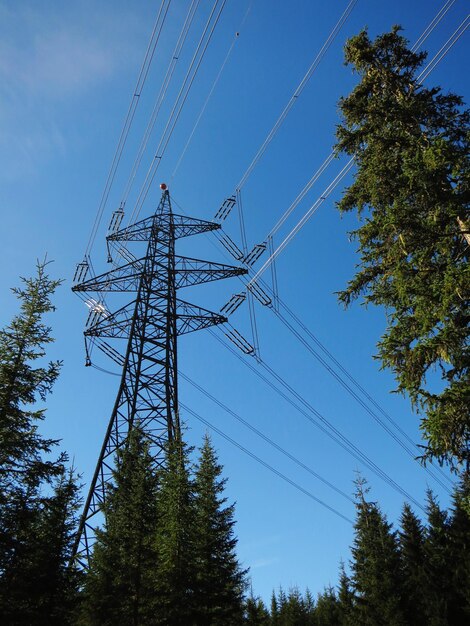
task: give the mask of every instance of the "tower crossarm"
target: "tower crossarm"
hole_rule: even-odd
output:
[[[158,235],[159,231],[163,233],[169,229],[170,225],[166,215],[157,215],[152,217],[144,219],[132,225],[111,234],[107,237],[107,241],[148,241],[151,235]],[[176,214],[172,214],[172,227],[174,234],[174,239],[176,239],[220,229],[220,224]]]
[[[176,286],[177,288],[199,284],[245,274],[249,271],[245,268],[232,266],[195,259],[187,257],[175,256],[175,266]]]
[[[85,337],[97,337],[120,338],[125,338],[129,336],[130,327],[135,309],[135,299],[113,313],[109,313],[106,317],[102,317],[95,323],[87,327],[84,333]]]
[[[175,268],[174,268],[176,288],[186,287],[248,273],[246,268],[232,266],[180,256],[175,256]],[[144,259],[139,259],[135,261],[114,269],[71,287],[74,292],[136,292],[139,287]],[[156,273],[152,278],[153,282],[152,289],[157,290],[164,287],[164,281],[160,279]],[[166,260],[164,256],[157,255],[155,267],[165,266]]]
[[[112,292],[110,291],[121,292],[136,291],[138,290],[143,269],[143,259],[139,259],[131,262],[73,286],[71,291],[78,292]]]
[[[224,316],[176,298],[176,328],[177,336],[219,324],[225,323],[228,319]],[[135,307],[135,301],[132,302],[114,312],[109,314],[87,328],[84,333],[85,337],[120,338],[128,338],[130,334],[132,319]],[[153,327],[152,340],[161,340],[165,334],[165,327],[158,323],[162,318],[162,311],[160,307],[148,312],[148,323]]]

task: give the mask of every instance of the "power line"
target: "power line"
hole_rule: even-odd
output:
[[[347,522],[353,524],[352,520],[344,515],[336,509],[326,503],[294,481],[252,452],[236,441],[186,405],[180,402],[180,405],[190,414],[229,442],[250,457],[302,493],[319,504]]]
[[[88,243],[85,252],[85,258],[89,255],[97,233],[115,176],[129,133],[148,73],[165,21],[171,0],[162,0],[147,48],[134,91],[116,149],[101,198]]]
[[[259,378],[292,406],[310,422],[357,460],[365,465],[376,475],[423,511],[424,507],[384,471],[378,466],[363,452],[335,427],[297,391],[260,358],[260,364],[279,384],[277,385],[250,363],[236,350],[229,345],[213,331],[209,330],[210,334]]]
[[[453,46],[465,32],[470,25],[470,15],[467,15],[451,36],[434,56],[425,68],[417,78],[417,81],[423,82],[447,54]]]
[[[350,0],[345,10],[332,30],[301,81],[261,146],[239,182],[236,188],[241,190],[251,173],[261,158],[272,140],[281,126],[294,104],[299,97],[324,56],[336,37],[338,33],[348,18],[358,0]]]
[[[440,10],[425,30],[412,47],[411,49],[414,53],[421,46],[440,21],[442,20],[445,15],[455,2],[455,0],[448,0]]]
[[[250,430],[288,458],[340,495],[354,504],[354,499],[329,481],[323,477],[275,442],[268,436],[255,427],[225,404],[216,398],[206,390],[199,385],[193,380],[180,371],[179,375],[201,393]]]
[[[270,256],[260,269],[256,273],[254,277],[248,282],[248,288],[256,284],[260,277],[292,240],[295,236],[334,190],[341,180],[348,174],[352,167],[354,162],[354,158],[351,158],[333,180],[299,221]]]
[[[134,223],[138,216],[148,193],[167,146],[174,131],[177,122],[188,96],[205,54],[226,3],[227,0],[223,0],[212,24],[211,22],[220,0],[215,0],[214,4],[184,79],[171,111],[153,159],[146,176],[132,214],[129,223]]]
[[[254,0],[251,0],[247,10],[234,36],[231,44],[215,79],[203,105],[198,116],[181,154],[171,175],[171,181],[175,176],[177,171],[186,153],[194,135],[204,114],[210,100],[231,55],[236,42],[237,42],[240,35],[240,32],[250,12]]]
[[[121,206],[125,205],[129,196],[133,183],[144,153],[153,130],[159,113],[175,70],[194,19],[200,0],[192,0],[186,17],[169,63],[149,121],[136,157],[122,197]]]

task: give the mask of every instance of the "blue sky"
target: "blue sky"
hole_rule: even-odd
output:
[[[75,265],[83,256],[114,152],[160,2],[145,1],[0,2],[0,206],[4,237],[0,252],[1,324],[7,323],[17,308],[8,288],[32,273],[36,258],[52,258],[51,274],[66,279],[56,296],[57,313],[50,319],[57,339],[50,356],[64,359],[63,373],[49,402],[44,432],[60,438],[86,483],[92,473],[117,388],[117,378],[84,366],[82,331],[87,310],[70,289]],[[228,0],[140,215],[150,215],[160,198],[159,181],[168,182],[174,200],[190,215],[210,220],[224,199],[231,194],[345,8],[347,1],[324,3],[302,0]],[[273,587],[298,585],[316,592],[337,581],[339,559],[348,560],[353,528],[216,434],[212,436],[228,479],[227,496],[236,502],[239,557],[250,568],[254,592],[268,598]],[[344,40],[368,25],[372,36],[399,22],[412,43],[418,38],[444,4],[440,1],[392,2],[360,0],[242,189],[248,243],[253,246],[264,238],[330,152],[338,119],[337,100],[348,93],[356,80],[341,58]],[[385,327],[383,311],[356,305],[346,312],[338,306],[335,295],[352,275],[357,258],[346,233],[358,224],[354,216],[339,217],[334,205],[341,192],[341,184],[279,257],[276,264],[281,298],[415,442],[419,443],[418,418],[412,414],[407,400],[390,393],[395,381],[373,358],[376,342]],[[364,473],[390,521],[396,522],[404,498],[349,455],[271,390],[206,331],[180,339],[180,370],[340,490],[351,495],[356,471]],[[414,463],[266,308],[256,309],[262,359],[421,504],[428,485],[448,504],[448,494]],[[107,270],[104,238],[111,213],[119,205],[138,147],[190,2],[173,0],[91,254],[97,271]],[[354,517],[354,505],[268,445],[182,380],[180,390],[182,401],[222,431],[346,517]],[[202,1],[127,204],[130,214],[212,3]],[[427,82],[468,97],[469,82],[464,69],[469,47],[468,33],[461,38],[430,76]],[[195,289],[183,297],[216,311],[243,286],[235,279]],[[466,16],[466,2],[457,0],[423,46],[434,55]],[[278,244],[330,183],[345,162],[334,161],[278,233]],[[180,250],[201,258],[224,261],[223,248],[214,240],[198,236]],[[174,169],[237,31],[238,37],[179,168]],[[183,411],[189,441],[197,447],[207,427]],[[241,307],[230,320],[249,339],[248,309]],[[235,211],[223,227],[238,243],[240,238]],[[114,365],[96,355],[97,365],[116,372]]]

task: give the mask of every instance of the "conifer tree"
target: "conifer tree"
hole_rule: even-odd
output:
[[[287,594],[280,590],[279,595],[279,612],[278,623],[282,626],[308,626],[308,616],[303,597],[298,588],[291,588]]]
[[[357,482],[355,536],[352,551],[353,560],[351,564],[353,589],[355,594],[354,623],[362,626],[402,626],[406,623],[403,613],[399,555],[396,537],[385,517],[376,503],[368,502],[364,499],[367,492],[361,479]]]
[[[29,587],[27,594],[30,600],[32,623],[50,626],[63,626],[75,624],[79,597],[78,592],[84,575],[71,561],[74,541],[78,523],[77,513],[81,505],[81,500],[76,480],[72,469],[56,479],[52,496],[45,498],[39,515],[35,538],[30,549],[35,549],[33,562],[34,568],[29,574]]]
[[[449,555],[448,513],[442,510],[432,492],[428,490],[427,499],[427,524],[425,541],[426,573],[429,585],[428,605],[429,609],[429,626],[447,626],[452,583],[452,572],[454,564],[450,562]]]
[[[117,455],[116,468],[113,473],[113,480],[108,486],[106,499],[103,507],[104,523],[102,528],[96,529],[96,538],[86,579],[82,615],[82,624],[135,626],[149,623],[154,609],[154,585],[153,574],[156,560],[155,537],[157,522],[157,478],[148,440],[137,424],[130,432],[126,445]]]
[[[178,626],[196,624],[197,608],[195,604],[196,575],[197,567],[195,557],[195,520],[193,486],[189,470],[188,451],[179,434],[167,446],[165,467],[161,474],[157,505],[158,522],[154,542],[156,557],[156,568],[154,568],[154,585],[155,589],[154,604],[155,623],[159,625]]]
[[[49,626],[64,626],[75,623],[76,613],[79,597],[78,593],[82,578],[81,573],[71,564],[72,550],[77,524],[77,510],[81,503],[75,478],[71,472],[56,479],[52,494],[44,497],[41,504],[29,508],[29,522],[25,536],[21,538],[21,543],[0,581],[0,614],[3,622],[10,625],[31,624]]]
[[[38,494],[38,486],[44,481],[50,481],[63,472],[64,454],[58,460],[51,460],[46,457],[59,441],[45,438],[38,432],[38,424],[44,419],[45,409],[33,406],[39,401],[44,401],[51,390],[59,374],[61,362],[57,361],[44,364],[47,346],[52,343],[51,329],[44,321],[44,316],[55,310],[50,298],[62,281],[50,279],[47,273],[47,262],[37,263],[37,276],[23,280],[23,287],[11,289],[20,302],[20,311],[6,328],[0,331],[0,509],[2,513],[6,503],[10,507],[13,498],[15,508],[30,503]]]
[[[314,621],[307,620],[306,624],[315,624],[315,626],[338,626],[341,622],[341,614],[338,599],[333,588],[330,587],[325,589],[322,593],[318,595],[317,601],[314,613]]]
[[[424,626],[428,624],[429,610],[429,600],[428,581],[425,563],[425,551],[424,547],[425,541],[423,525],[411,509],[409,505],[405,502],[401,517],[401,528],[399,532],[399,542],[405,611],[408,623]]]
[[[464,623],[470,620],[470,516],[469,512],[470,492],[470,476],[467,472],[462,478],[461,482],[456,488],[453,495],[453,502],[451,514],[448,525],[449,541],[449,561],[452,567],[452,599],[449,614],[449,622],[454,623]]]
[[[341,561],[340,568],[340,573],[337,598],[338,598],[339,619],[338,622],[341,626],[353,626],[352,615],[353,617],[354,601],[354,595],[351,589],[351,582],[346,573],[344,563]]]
[[[75,524],[75,515],[78,499],[77,488],[73,477],[66,478],[64,464],[67,458],[64,452],[54,459],[49,456],[58,442],[40,435],[39,424],[44,418],[45,408],[37,408],[37,402],[44,402],[59,374],[60,361],[44,363],[47,346],[53,342],[50,328],[43,318],[55,309],[50,299],[61,281],[50,279],[47,273],[47,262],[37,263],[37,276],[23,280],[23,288],[12,289],[20,302],[20,311],[8,326],[0,332],[0,615],[5,624],[69,624],[76,597],[78,582],[76,572],[68,567]]]
[[[272,626],[279,626],[279,607],[282,602],[279,602],[274,589],[271,596],[270,610],[271,622]],[[279,593],[280,599],[283,592],[281,587]]]
[[[469,361],[468,343],[470,324],[470,275],[468,235],[469,126],[470,112],[462,110],[463,99],[453,94],[444,95],[439,88],[424,88],[417,77],[427,54],[412,52],[397,28],[371,41],[366,30],[350,39],[345,46],[345,59],[361,79],[350,95],[339,102],[343,120],[337,131],[337,151],[353,156],[357,167],[354,182],[345,192],[338,206],[341,211],[356,211],[363,223],[353,234],[358,241],[361,258],[358,271],[339,298],[346,306],[361,295],[366,302],[385,307],[388,327],[378,344],[378,355],[384,367],[392,368],[398,383],[398,390],[409,395],[413,404],[423,415],[421,426],[427,445],[425,457],[448,462],[455,467],[470,462]],[[442,387],[427,385],[426,374],[434,367],[441,375]]]
[[[215,451],[207,434],[200,452],[200,457],[195,476],[195,543],[196,587],[194,599],[198,617],[198,623],[219,626],[228,626],[241,623],[243,612],[243,595],[246,584],[245,580],[246,570],[242,570],[237,560],[236,549],[237,540],[234,534],[234,505],[226,505],[226,499],[223,495],[226,479],[221,478],[222,467],[218,462]]]
[[[244,623],[250,626],[270,626],[271,622],[269,613],[261,598],[253,596],[253,594],[250,594],[245,603],[245,616]]]

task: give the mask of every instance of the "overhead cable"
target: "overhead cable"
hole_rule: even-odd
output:
[[[258,151],[239,182],[236,188],[241,189],[245,183],[279,129],[296,101],[299,97],[324,56],[352,11],[358,0],[350,0],[346,8],[308,69],[305,75],[296,89]]]
[[[299,466],[306,471],[322,482],[331,489],[354,504],[354,499],[329,481],[323,477],[275,442],[270,438],[238,414],[199,385],[193,380],[180,371],[179,375],[201,393],[250,430]]]
[[[214,4],[184,79],[169,116],[153,159],[148,171],[129,222],[130,224],[134,223],[137,219],[150,188],[157,170],[160,164],[188,96],[216,27],[218,23],[227,0],[222,0],[221,4],[213,22],[212,20],[220,0],[215,0]]]
[[[354,158],[351,158],[333,180],[309,209],[269,257],[267,260],[248,283],[248,288],[256,283],[261,276],[277,257],[285,248],[306,223],[319,208],[322,204],[334,190],[341,180],[348,174],[352,167],[354,162]]]
[[[85,258],[89,255],[97,234],[115,176],[135,114],[147,77],[163,27],[171,1],[172,0],[162,0],[147,48],[134,91],[116,149],[101,198],[88,243],[85,252]]]
[[[239,26],[233,37],[232,42],[225,57],[209,92],[184,147],[171,175],[171,181],[175,176],[177,171],[185,155],[207,107],[210,100],[217,86],[223,72],[231,55],[236,42],[238,41],[242,28],[250,12],[254,0],[251,1]]]
[[[347,522],[353,524],[352,520],[333,507],[329,505],[309,491],[304,488],[255,454],[236,441],[186,405],[182,403],[179,404],[190,414],[202,423],[215,432],[270,471],[305,495]]]
[[[447,0],[444,5],[436,15],[434,18],[412,47],[411,50],[414,52],[419,49],[430,34],[452,6],[456,0]]]
[[[225,341],[209,328],[210,334],[259,378],[275,392],[292,406],[312,424],[341,447],[347,452],[395,490],[412,502],[419,508],[424,511],[424,507],[384,471],[378,466],[363,452],[335,427],[297,391],[278,374],[264,361],[260,360],[261,365],[278,384],[276,384],[265,375]]]
[[[151,135],[170,84],[177,64],[179,60],[190,29],[194,19],[200,0],[192,0],[172,55],[164,78],[158,94],[155,103],[152,113],[143,137],[124,191],[121,202],[121,206],[125,205],[129,196],[131,189]]]
[[[417,81],[423,82],[434,69],[447,54],[453,46],[465,32],[470,25],[470,15],[467,15],[451,36],[434,56],[423,71],[420,74],[417,78]]]

